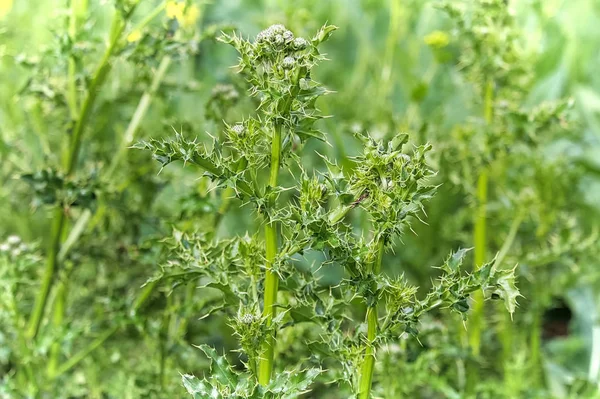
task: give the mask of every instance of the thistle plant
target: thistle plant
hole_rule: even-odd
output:
[[[529,106],[527,95],[532,86],[534,56],[526,50],[509,3],[501,0],[486,0],[470,4],[459,2],[445,3],[440,7],[450,16],[460,51],[458,63],[462,77],[473,85],[473,94],[469,106],[474,112],[467,122],[454,128],[451,140],[440,144],[444,149],[441,161],[446,170],[453,170],[447,178],[471,198],[471,205],[464,210],[472,215],[472,241],[475,253],[474,266],[475,271],[490,258],[490,249],[499,251],[496,263],[519,263],[528,283],[522,282],[528,312],[533,320],[527,345],[531,355],[529,367],[535,377],[540,375],[540,318],[551,297],[565,292],[565,285],[557,283],[555,294],[539,289],[543,276],[540,266],[545,265],[549,273],[556,277],[555,270],[570,264],[574,259],[589,255],[595,236],[583,230],[571,205],[578,202],[575,187],[583,171],[565,155],[552,150],[559,140],[577,142],[577,123],[573,121],[570,110],[572,102],[569,98]],[[486,326],[481,297],[476,297],[468,337],[469,347],[476,358],[481,354],[482,336]],[[497,331],[502,343],[505,367],[511,365],[515,334],[510,321],[498,324]],[[543,254],[548,246],[556,248],[556,257],[546,258]],[[473,367],[469,373],[472,377],[470,390],[475,383],[477,370]],[[549,176],[553,176],[551,188],[547,185]],[[505,369],[505,378],[511,378]],[[508,395],[521,395],[515,391]]]
[[[220,297],[205,306],[205,317],[224,313],[238,341],[242,370],[235,370],[230,361],[205,344],[200,347],[211,360],[210,372],[201,380],[186,374],[183,383],[194,397],[283,398],[296,397],[310,388],[313,381],[335,381],[360,398],[371,398],[377,349],[384,343],[394,342],[405,333],[418,335],[418,322],[423,315],[443,308],[466,316],[469,308],[468,297],[479,290],[485,298],[502,298],[512,314],[518,294],[513,281],[514,269],[501,270],[489,262],[470,275],[460,268],[468,249],[453,252],[440,267],[440,277],[425,296],[417,295],[418,287],[411,286],[403,276],[390,277],[384,272],[385,254],[392,249],[396,238],[422,217],[424,203],[433,196],[437,188],[431,181],[435,173],[426,162],[431,145],[408,146],[409,135],[399,134],[389,141],[378,141],[366,135],[357,135],[363,145],[362,154],[351,159],[352,168],[345,170],[324,156],[322,170],[308,171],[299,155],[308,139],[326,140],[316,123],[323,118],[315,102],[329,91],[312,79],[313,69],[324,57],[319,48],[336,28],[325,24],[311,40],[296,36],[282,25],[273,25],[250,40],[234,34],[220,37],[239,52],[238,70],[249,84],[249,95],[258,98],[257,112],[234,124],[225,124],[223,135],[215,135],[210,144],[177,131],[174,138],[141,141],[134,147],[151,151],[163,167],[177,160],[200,168],[215,190],[231,190],[241,206],[253,208],[264,233],[252,225],[242,236],[222,237],[195,232],[177,232],[167,241],[171,255],[151,283],[166,282],[175,288],[183,283],[221,291]],[[278,345],[295,331],[300,332],[306,357],[292,356],[291,364],[276,365]],[[321,284],[318,274],[320,267],[340,267],[344,276],[334,284]],[[353,214],[362,213],[369,219],[369,229],[359,229],[351,222]],[[319,256],[320,266],[301,265],[302,257]],[[301,328],[307,324],[316,326],[308,331]]]
[[[201,8],[178,2],[141,3],[137,1],[116,1],[106,5],[72,0],[56,23],[54,41],[34,57],[21,54],[14,58],[27,68],[28,77],[16,99],[36,116],[35,139],[41,144],[34,148],[36,162],[17,170],[16,187],[27,189],[23,203],[29,203],[43,226],[46,211],[52,214],[51,227],[47,228],[47,236],[40,234],[45,252],[42,261],[35,241],[37,265],[45,262],[45,267],[30,268],[10,270],[10,262],[17,263],[21,258],[2,260],[2,275],[8,275],[6,294],[14,308],[0,332],[7,345],[8,359],[3,359],[1,369],[10,397],[49,395],[56,396],[64,381],[71,380],[74,370],[80,372],[90,355],[118,333],[133,326],[150,335],[151,327],[144,330],[138,314],[150,301],[153,287],[147,287],[134,299],[130,298],[131,281],[114,280],[108,285],[103,277],[109,267],[124,262],[139,266],[149,261],[143,257],[145,239],[138,229],[144,217],[134,209],[149,209],[154,201],[146,192],[157,187],[156,179],[141,177],[144,165],[131,166],[124,158],[127,148],[138,134],[152,101],[163,96],[160,89],[172,60],[181,60],[195,51],[194,43],[211,35],[208,28],[201,37],[194,27]],[[109,29],[105,37],[94,33],[96,7],[107,7],[111,14]],[[131,83],[129,76],[111,73],[117,63],[121,72],[136,69],[136,81]],[[77,384],[72,383],[60,395],[76,395]],[[121,299],[110,298],[107,292],[119,292]],[[112,389],[106,385],[95,388],[97,392]],[[9,145],[21,148],[18,137]],[[178,11],[174,13],[166,12],[175,5]],[[136,279],[135,273],[127,273],[132,280]],[[122,220],[139,221],[128,225]],[[104,316],[97,321],[99,310]],[[196,10],[190,20],[190,10]]]

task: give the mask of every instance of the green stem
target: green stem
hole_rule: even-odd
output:
[[[116,10],[113,19],[111,30],[111,39],[102,59],[93,76],[80,112],[80,114],[71,137],[71,143],[66,165],[67,174],[72,174],[77,164],[82,140],[82,136],[91,115],[92,110],[98,95],[101,87],[104,83],[112,67],[111,60],[114,53],[118,46],[119,40],[124,29],[125,23],[120,15],[120,11]]]
[[[37,336],[49,294],[56,271],[58,255],[60,248],[60,243],[65,220],[65,215],[63,209],[59,207],[55,211],[51,231],[51,241],[44,275],[42,282],[29,322],[27,329],[27,337],[32,340]]]
[[[89,120],[91,112],[100,88],[104,82],[111,68],[110,60],[117,47],[118,41],[126,23],[122,20],[120,12],[116,9],[111,28],[111,39],[102,59],[93,76],[71,138],[69,149],[65,161],[66,176],[70,175],[74,172],[80,152],[82,135]],[[57,208],[54,215],[54,220],[51,232],[51,240],[47,263],[39,293],[36,298],[34,308],[28,326],[27,334],[30,339],[36,339],[48,299],[49,293],[54,281],[58,266],[58,256],[65,220],[65,215],[62,208]]]
[[[367,327],[367,339],[365,353],[365,358],[360,372],[359,393],[358,399],[370,399],[375,361],[375,354],[376,350],[375,343],[378,328],[377,305],[376,302],[369,306],[366,313]],[[380,239],[377,243],[377,253],[375,261],[371,264],[370,271],[375,274],[380,272],[384,250],[384,239]]]
[[[480,170],[477,182],[476,205],[473,236],[474,246],[474,270],[478,270],[486,262],[487,246],[487,240],[486,235],[487,225],[486,212],[488,197],[488,170],[485,166]],[[481,336],[484,326],[484,299],[482,291],[478,291],[473,294],[473,308],[470,315],[468,337],[468,341],[472,354],[476,357],[480,356]],[[483,115],[487,126],[491,125],[493,118],[494,85],[492,80],[488,80],[485,87]],[[472,393],[478,380],[478,370],[472,362],[468,365],[467,382],[467,391]]]
[[[62,324],[64,319],[66,300],[68,289],[66,278],[63,281],[60,282],[56,291],[56,295],[54,305],[54,311],[52,321],[54,328],[59,329]],[[50,347],[50,354],[47,366],[47,373],[50,377],[56,374],[61,347],[61,342],[57,337]]]
[[[265,227],[266,255],[266,266],[265,285],[263,315],[266,321],[267,326],[270,327],[276,314],[276,310],[275,306],[277,295],[279,282],[277,274],[272,270],[277,254],[278,239],[277,234],[278,224],[274,221],[268,221]],[[269,383],[271,376],[273,367],[275,339],[274,333],[268,335],[265,343],[262,358],[260,359],[258,380],[260,384],[265,385]],[[280,163],[281,149],[282,127],[280,123],[276,123],[271,148],[271,160],[269,180],[269,186],[274,189],[277,185]],[[275,199],[273,195],[269,201],[272,208],[275,204]]]
[[[510,226],[509,231],[505,240],[498,254],[494,263],[494,267],[498,267],[500,266],[515,240],[518,230],[521,225],[525,216],[524,211],[519,211]]]
[[[392,0],[389,12],[389,27],[386,40],[383,67],[381,73],[381,78],[379,86],[379,100],[387,104],[389,101],[388,96],[393,87],[390,83],[393,69],[395,50],[399,47],[398,42],[401,38],[400,30],[403,25],[401,0]],[[385,105],[381,108],[386,109]]]
[[[475,213],[474,238],[474,258],[475,270],[479,269],[485,262],[486,258],[486,212],[488,177],[487,171],[482,171],[479,176],[477,187],[477,209]],[[470,337],[469,341],[473,354],[477,357],[480,353],[480,346],[481,334],[483,326],[483,295],[479,290],[473,294],[473,311],[470,317]]]
[[[65,270],[64,275],[60,280],[56,292],[55,301],[53,307],[53,313],[52,324],[57,331],[60,328],[63,322],[66,309],[67,296],[69,287],[68,286],[69,277],[72,267],[69,267],[69,270]],[[64,261],[69,250],[82,233],[91,215],[90,211],[86,209],[71,230],[67,239],[63,241],[57,256],[57,263],[60,264]],[[55,374],[61,349],[61,342],[57,339],[52,344],[50,348],[50,355],[47,368],[47,373],[50,377]]]
[[[477,182],[477,198],[474,227],[474,269],[477,270],[485,263],[487,251],[487,239],[486,234],[487,226],[486,211],[488,196],[488,182],[489,178],[487,169],[484,167],[480,172]],[[475,356],[479,356],[480,352],[481,334],[484,326],[483,313],[483,293],[479,291],[473,295],[473,309],[471,317],[469,342],[472,351]],[[487,126],[491,125],[493,117],[493,83],[491,80],[486,83],[484,98],[484,116]]]

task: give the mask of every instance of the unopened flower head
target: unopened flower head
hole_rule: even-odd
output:
[[[286,30],[282,35],[286,43],[292,41],[294,38],[294,36],[292,32],[288,30]]]
[[[213,89],[211,95],[215,98],[220,98],[224,100],[233,100],[231,101],[237,100],[239,96],[238,92],[233,85],[227,84],[217,84]]]
[[[257,319],[258,318],[254,315],[250,313],[246,313],[239,318],[240,322],[244,324],[250,324],[254,323]]]
[[[300,50],[304,49],[308,46],[308,42],[306,39],[299,37],[295,39],[294,38],[293,44],[294,48]]]
[[[282,62],[283,68],[288,69],[289,69],[293,68],[295,64],[295,60],[294,57],[288,56],[289,57],[285,57]]]
[[[275,24],[266,29],[262,31],[257,35],[256,42],[262,42],[273,41],[277,35],[281,36],[281,40],[283,40],[283,35],[287,30],[284,25],[279,24]]]
[[[271,26],[267,29],[273,30],[271,31],[275,34],[282,34],[287,30],[285,26],[281,24],[275,24]]]
[[[245,127],[241,124],[237,124],[233,126],[232,125],[231,129],[233,132],[239,135],[243,134],[245,131]]]

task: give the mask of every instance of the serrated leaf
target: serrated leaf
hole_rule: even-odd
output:
[[[192,395],[196,399],[204,399],[209,397],[210,390],[208,385],[207,385],[206,381],[198,379],[197,377],[185,373],[182,377],[182,382],[188,393]]]
[[[516,286],[515,279],[515,273],[516,265],[514,269],[506,270],[496,272],[497,283],[497,289],[493,292],[504,300],[505,306],[508,311],[512,316],[517,306],[517,299],[521,294]]]
[[[195,347],[202,350],[211,361],[210,370],[211,368],[211,378],[215,378],[220,383],[230,387],[234,390],[238,382],[238,375],[232,371],[230,364],[224,356],[219,356],[214,348],[204,344]]]

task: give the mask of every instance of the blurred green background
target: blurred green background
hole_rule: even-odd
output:
[[[213,39],[220,30],[234,29],[251,38],[273,23],[282,23],[298,36],[309,37],[326,22],[340,27],[325,46],[328,60],[318,67],[316,79],[335,93],[319,101],[320,109],[334,117],[321,123],[331,145],[313,145],[305,151],[307,164],[316,163],[315,149],[341,161],[361,150],[352,132],[367,131],[379,139],[400,131],[410,132],[414,144],[430,141],[439,155],[431,160],[439,170],[443,153],[451,144],[453,130],[476,113],[471,84],[465,80],[456,61],[461,51],[449,19],[428,0],[190,1],[187,20],[168,18],[168,5],[145,23],[162,2],[142,0],[125,31],[127,44],[117,57],[95,104],[83,141],[78,173],[88,194],[72,193],[78,200],[89,199],[93,205],[69,209],[65,241],[73,230],[78,231],[59,278],[71,283],[64,323],[53,327],[48,316],[37,344],[24,355],[14,343],[32,307],[49,242],[53,199],[52,172],[60,169],[64,140],[71,130],[65,96],[69,53],[78,52],[77,79],[80,88],[90,78],[104,51],[115,1],[90,1],[80,25],[80,40],[73,45],[67,35],[69,10],[68,1],[0,1],[0,241],[8,243],[9,236],[18,236],[30,257],[20,262],[6,252],[0,325],[0,397],[26,397],[38,389],[53,397],[184,397],[178,373],[201,373],[207,362],[190,344],[206,342],[231,349],[236,346],[223,319],[197,320],[210,295],[198,293],[166,300],[161,289],[153,293],[149,311],[121,329],[141,286],[165,260],[159,242],[175,228],[186,230],[200,229],[219,208],[213,195],[207,195],[197,172],[168,165],[161,173],[147,154],[126,148],[140,138],[172,136],[174,129],[206,141],[221,128],[221,119],[231,122],[252,111],[253,103],[242,99],[216,119],[209,108],[216,84],[232,84],[244,98],[244,83],[231,67],[237,61],[234,51]],[[524,106],[571,96],[579,135],[577,140],[556,140],[549,150],[576,166],[582,175],[569,188],[568,206],[581,227],[596,244],[593,232],[600,222],[600,3],[594,0],[511,1],[524,50],[530,54],[535,77]],[[479,397],[597,397],[600,380],[600,302],[597,254],[570,258],[547,274],[524,266],[524,279],[540,281],[522,297],[522,314],[515,319],[526,335],[532,309],[547,323],[568,323],[567,332],[543,340],[541,393],[529,394],[528,344],[515,344],[510,360],[499,360],[497,339],[489,333],[489,350],[483,362],[484,380],[503,386],[506,392]],[[440,170],[441,192],[427,208],[428,224],[415,224],[416,236],[408,231],[395,255],[386,257],[388,273],[403,273],[412,281],[427,288],[433,275],[430,266],[438,264],[451,249],[471,246],[468,202],[459,185],[452,183],[452,170]],[[57,380],[38,382],[37,389],[11,375],[14,363],[22,361],[43,369],[53,342],[61,342],[61,359],[67,360],[112,329],[117,329],[91,354]],[[242,234],[254,218],[246,211],[233,210],[219,227],[218,235]],[[151,91],[151,101],[131,140],[123,139],[145,92]],[[516,388],[507,388],[500,375],[507,362],[516,368],[508,373]],[[155,91],[151,85],[166,56],[171,58]],[[492,240],[490,252],[499,250],[505,225]],[[461,348],[455,338],[440,338],[439,345]],[[457,322],[455,327],[442,328],[442,336],[456,336]],[[421,370],[443,375],[443,370],[425,364]],[[453,392],[461,398],[459,383],[452,381]],[[338,396],[325,390],[314,398]],[[430,397],[452,397],[449,390],[444,391]],[[187,31],[170,39],[181,24]],[[77,225],[87,211],[86,224]],[[452,371],[448,380],[460,379]]]

